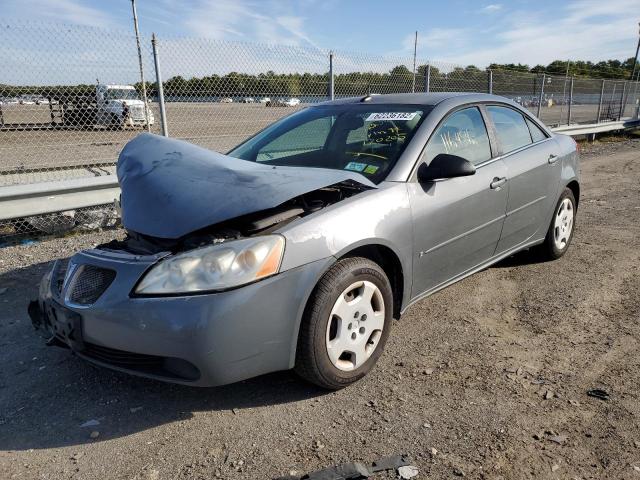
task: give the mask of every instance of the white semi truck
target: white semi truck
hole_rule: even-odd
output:
[[[150,107],[146,109],[149,118],[145,118],[145,105],[132,85],[117,85],[97,84],[95,88],[95,94],[62,96],[59,100],[59,107],[52,109],[52,121],[59,126],[66,127],[106,127],[114,129],[121,129],[127,127],[153,125],[154,117]]]
[[[154,116],[150,108],[146,108],[149,117],[145,118],[145,105],[133,85],[116,85],[98,84],[89,89],[80,91],[74,87],[61,91],[42,92],[36,95],[24,95],[19,99],[15,98],[3,99],[0,103],[0,130],[61,129],[93,129],[98,128],[123,129],[127,127],[146,127],[147,123],[151,126],[154,122]],[[49,115],[41,106],[48,105]],[[20,122],[11,122],[14,118]]]

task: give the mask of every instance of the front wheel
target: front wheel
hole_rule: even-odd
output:
[[[373,367],[382,353],[391,328],[393,299],[391,286],[387,277],[379,265],[365,258],[353,257],[340,260],[321,278],[308,303],[300,330],[296,359],[295,371],[303,378],[326,389],[338,389],[348,386],[366,375]]]
[[[109,129],[114,131],[117,130],[123,130],[124,128],[124,122],[119,115],[115,114],[111,114],[110,119],[109,126],[108,124]]]
[[[557,259],[564,255],[568,249],[573,237],[576,212],[576,201],[573,193],[571,189],[565,188],[558,201],[544,242],[542,246],[543,253],[550,259]]]

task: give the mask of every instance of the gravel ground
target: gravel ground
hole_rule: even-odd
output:
[[[540,263],[532,253],[524,252],[452,286],[411,307],[394,327],[384,357],[367,378],[342,392],[326,393],[297,380],[291,373],[279,373],[220,388],[198,389],[164,384],[96,368],[60,349],[47,347],[32,331],[25,311],[28,300],[36,295],[38,280],[52,260],[122,233],[115,231],[71,237],[0,249],[0,479],[159,479],[192,478],[265,479],[295,471],[303,473],[348,460],[372,461],[383,455],[408,452],[421,472],[417,478],[450,478],[517,479],[521,478],[640,479],[640,222],[640,139],[586,146],[583,157],[583,190],[573,245],[567,255],[555,262]],[[586,395],[594,387],[608,391],[610,398],[605,401]]]

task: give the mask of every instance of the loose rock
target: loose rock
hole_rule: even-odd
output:
[[[548,440],[555,443],[560,444],[560,445],[565,443],[567,439],[567,436],[565,435],[553,435],[548,437]]]
[[[403,466],[398,468],[398,475],[399,475],[401,479],[407,480],[413,478],[417,476],[419,472],[418,468],[413,466]]]

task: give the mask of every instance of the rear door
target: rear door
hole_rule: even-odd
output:
[[[475,175],[440,180],[423,184],[414,179],[408,183],[414,230],[414,277],[412,297],[416,297],[449,281],[488,260],[495,251],[502,227],[507,203],[506,168],[502,160],[495,158],[496,152],[492,150],[485,122],[479,108],[473,105],[450,113],[432,135],[425,148],[421,162],[429,163],[441,152],[463,157],[477,167]]]
[[[514,108],[504,105],[486,105],[486,112],[493,127],[502,158],[507,170],[506,176],[508,180],[508,199],[505,219],[502,234],[495,254],[502,253],[545,235],[547,226],[548,216],[556,200],[560,176],[561,162],[558,162],[558,150],[555,140],[549,136],[530,119]]]

